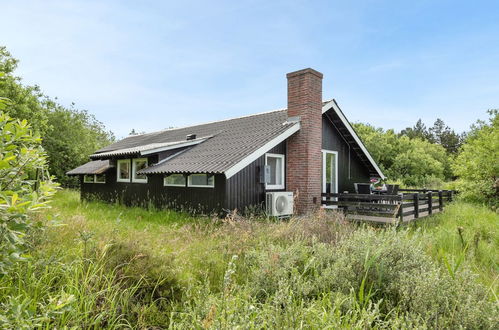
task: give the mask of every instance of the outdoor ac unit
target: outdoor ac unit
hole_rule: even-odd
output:
[[[293,192],[268,192],[266,195],[266,209],[267,215],[272,216],[287,216],[293,214]]]

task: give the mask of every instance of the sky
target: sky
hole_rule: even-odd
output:
[[[487,118],[486,109],[499,108],[499,1],[268,1],[49,1],[0,0],[0,42],[20,61],[16,74],[22,77],[25,84],[38,84],[46,95],[57,98],[66,107],[75,101],[77,109],[86,109],[119,137],[124,137],[133,129],[146,132],[241,116],[286,107],[286,73],[309,67],[324,73],[323,99],[335,98],[349,120],[399,130],[412,125],[420,118],[429,126],[439,117],[457,131],[462,131],[479,118]]]

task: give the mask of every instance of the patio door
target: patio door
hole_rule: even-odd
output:
[[[338,193],[338,152],[334,151],[326,150],[322,150],[322,183],[322,193]],[[329,208],[333,208],[335,206],[325,206]]]

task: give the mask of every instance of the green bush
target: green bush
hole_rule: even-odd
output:
[[[473,129],[465,141],[453,167],[456,174],[460,180],[456,181],[456,186],[460,192],[461,198],[469,201],[489,204],[490,206],[499,207],[499,110],[489,111],[490,117],[489,122],[479,122]]]
[[[0,274],[7,272],[7,268],[15,261],[23,260],[23,254],[27,253],[27,244],[26,235],[40,226],[40,222],[34,221],[34,214],[47,206],[49,199],[54,192],[55,185],[51,181],[47,171],[46,157],[40,143],[40,138],[32,134],[30,127],[25,120],[21,121],[11,118],[2,111],[6,106],[7,100],[0,100]]]

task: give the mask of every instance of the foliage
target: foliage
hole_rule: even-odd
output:
[[[26,250],[26,235],[40,222],[34,222],[32,217],[34,213],[47,206],[48,200],[54,191],[54,186],[48,177],[45,154],[40,144],[40,140],[37,136],[32,134],[30,127],[25,120],[21,121],[13,119],[3,112],[1,108],[5,108],[5,100],[0,100],[0,228],[0,273],[5,273],[10,265],[15,261],[22,259],[22,255]]]
[[[0,80],[0,97],[10,98],[10,106],[5,110],[11,117],[29,121],[34,132],[43,137],[42,145],[47,153],[49,169],[59,182],[66,186],[76,184],[76,179],[67,177],[65,173],[69,170],[78,166],[87,161],[90,154],[113,141],[114,136],[104,128],[103,124],[96,120],[94,116],[85,111],[75,109],[73,104],[68,108],[59,104],[54,100],[44,95],[39,86],[29,86],[23,85],[20,78],[13,75],[18,63],[4,47],[0,47],[0,72],[6,73]]]
[[[410,138],[404,135],[398,135],[392,130],[385,131],[381,128],[377,128],[366,124],[356,123],[354,126],[357,132],[362,139],[370,153],[380,166],[385,175],[392,181],[399,181],[408,186],[427,186],[432,183],[449,179],[452,175],[450,167],[450,158],[445,149],[440,145],[418,138]]]
[[[433,126],[428,129],[421,119],[419,119],[414,127],[408,127],[400,132],[400,136],[406,136],[412,139],[419,139],[438,144],[442,146],[451,154],[456,154],[463,141],[463,135],[458,134],[443,122],[443,120],[438,118],[435,122]]]
[[[465,142],[460,153],[456,159],[453,168],[459,179],[457,186],[461,193],[462,198],[472,201],[487,203],[492,206],[499,207],[499,110],[489,110],[490,118],[488,123],[480,122],[472,129]]]
[[[462,254],[461,249],[454,250],[450,237],[460,245],[451,217],[460,214],[457,224],[464,226],[464,240],[471,240],[474,231],[490,232],[498,216],[487,209],[461,203],[449,206],[451,213],[439,213],[427,226],[399,230],[359,227],[347,223],[337,213],[323,212],[313,217],[280,222],[258,219],[230,218],[223,220],[204,218],[195,218],[169,211],[155,211],[94,202],[80,203],[76,192],[61,191],[55,196],[54,207],[46,211],[47,215],[59,214],[66,226],[50,228],[40,238],[33,261],[19,264],[11,276],[0,278],[0,287],[5,288],[5,295],[0,296],[0,321],[8,328],[26,327],[165,328],[302,328],[492,328],[497,322],[497,306],[493,289],[487,290],[497,275],[496,267],[491,261],[498,246],[496,233],[480,241],[478,254],[488,252],[490,258],[478,257],[470,248],[457,268],[454,263]],[[470,269],[488,274],[477,281]],[[451,228],[456,235],[444,235]]]

